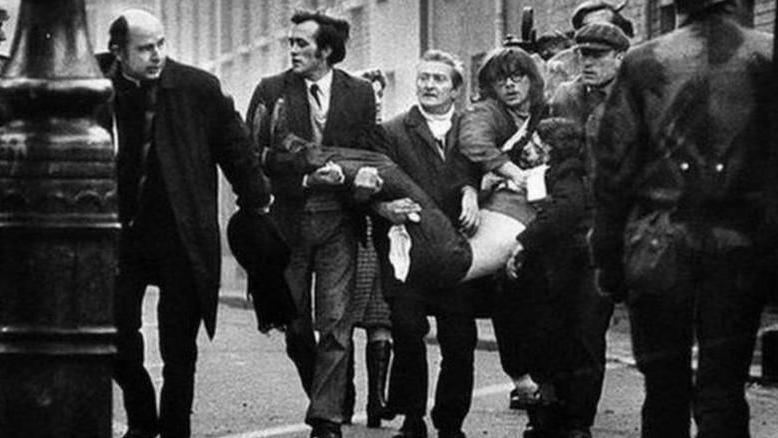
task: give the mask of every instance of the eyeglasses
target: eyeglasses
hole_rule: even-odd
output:
[[[529,80],[529,76],[522,74],[513,74],[505,78],[499,79],[494,83],[499,87],[503,87],[507,86],[509,81],[516,85],[519,85]]]

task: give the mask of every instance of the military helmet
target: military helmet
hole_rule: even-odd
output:
[[[688,14],[694,13],[705,9],[714,5],[727,2],[731,2],[733,0],[674,0],[677,12],[681,13]]]

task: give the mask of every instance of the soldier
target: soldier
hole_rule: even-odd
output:
[[[675,0],[681,27],[669,34],[643,44],[626,55],[605,110],[595,151],[595,222],[591,244],[601,290],[629,305],[634,351],[639,370],[645,375],[645,399],[642,411],[642,437],[690,437],[690,412],[693,412],[699,437],[749,437],[749,413],[744,391],[766,289],[760,285],[760,261],[767,252],[775,250],[775,179],[774,144],[769,136],[769,120],[772,37],[742,26],[737,21],[735,0]],[[692,370],[692,348],[696,341],[699,347],[697,371]]]

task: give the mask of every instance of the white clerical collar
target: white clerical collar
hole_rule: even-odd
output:
[[[128,75],[122,71],[121,72],[121,76],[122,74],[123,78],[132,83],[137,87],[140,87],[141,85],[141,80],[139,79],[137,79]]]

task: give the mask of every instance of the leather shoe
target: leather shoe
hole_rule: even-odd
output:
[[[329,421],[324,420],[320,420],[315,423],[312,431],[309,438],[342,438],[341,428],[340,424]]]
[[[426,425],[422,417],[410,417],[406,416],[402,426],[397,434],[391,438],[427,438],[427,432]]]

